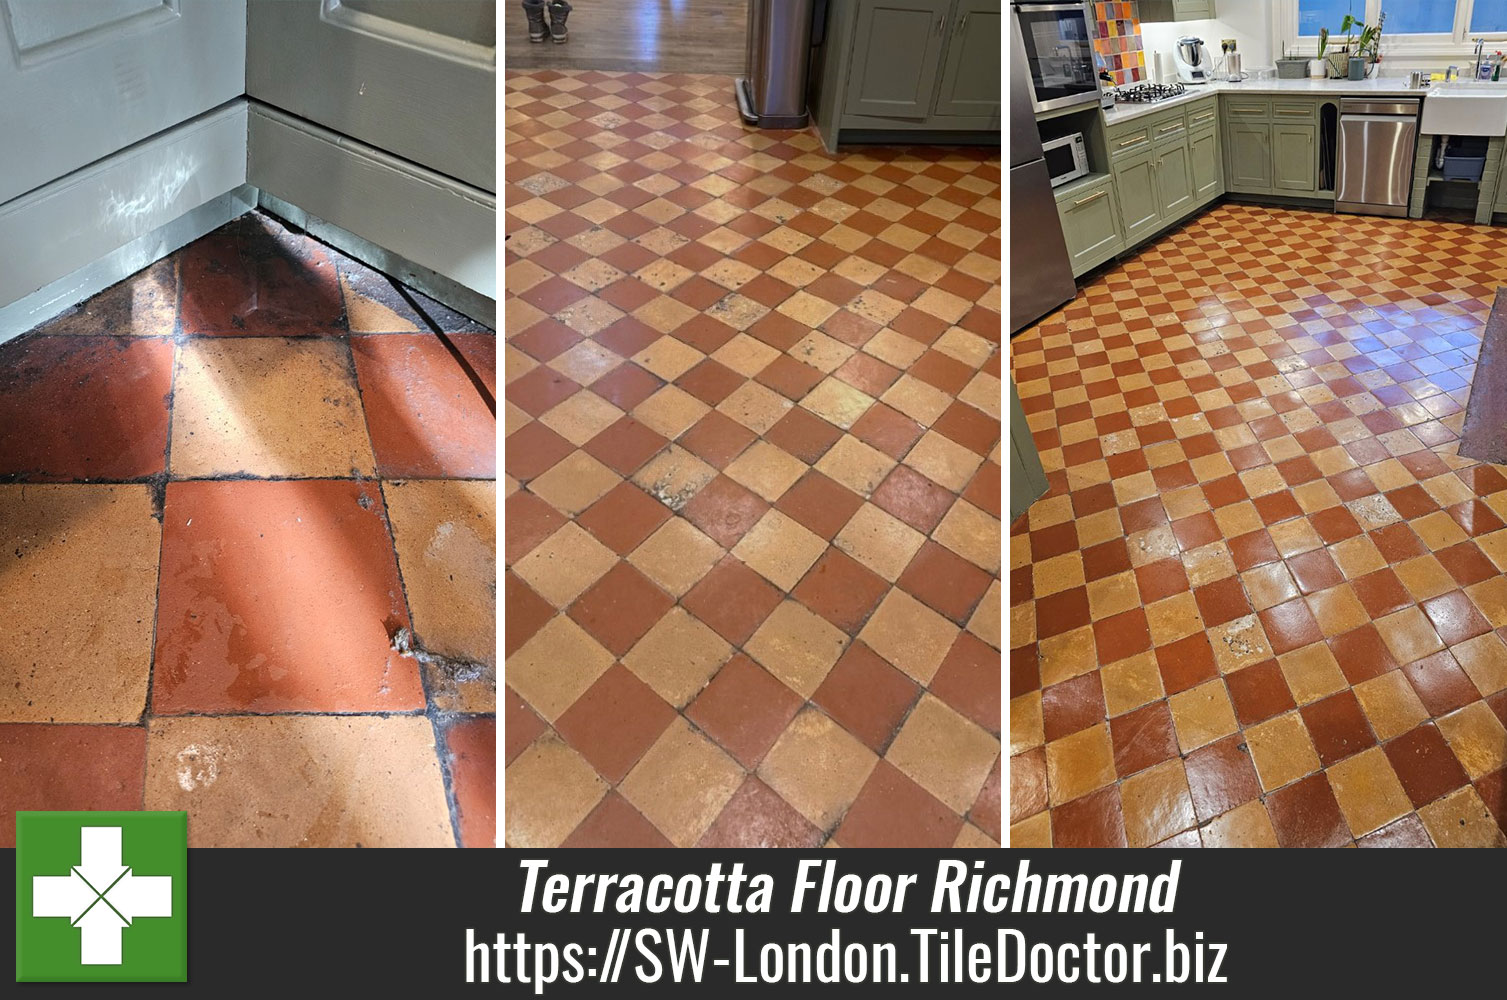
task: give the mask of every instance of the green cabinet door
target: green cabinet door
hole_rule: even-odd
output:
[[[1089,189],[1076,191],[1059,202],[1058,207],[1074,275],[1079,275],[1107,259],[1123,248],[1112,184],[1107,180]]]
[[[853,41],[853,63],[848,78],[844,108],[848,113],[884,117],[923,119],[929,115],[937,87],[938,73],[952,0],[860,0]],[[998,40],[994,45],[998,61]]]
[[[1154,150],[1156,158],[1155,183],[1158,195],[1158,206],[1163,220],[1175,219],[1193,207],[1195,199],[1188,143],[1183,141],[1159,146]]]
[[[1127,244],[1133,244],[1158,229],[1162,219],[1154,174],[1157,152],[1152,148],[1143,152],[1122,157],[1112,167],[1116,193],[1121,211],[1124,236]]]
[[[1009,472],[1010,494],[1010,519],[1012,523],[1025,513],[1031,504],[1045,493],[1048,485],[1045,473],[1012,378],[1010,382],[1010,412],[1009,423],[1010,441]]]
[[[1268,192],[1272,186],[1272,159],[1270,145],[1271,125],[1232,121],[1227,124],[1227,189],[1236,192]]]
[[[1189,153],[1193,178],[1194,196],[1196,203],[1203,204],[1224,192],[1222,159],[1217,130],[1210,128],[1191,133],[1189,140]]]
[[[934,113],[938,116],[999,116],[1001,109],[1001,74],[1002,0],[959,0],[953,15]]]
[[[1271,129],[1273,187],[1280,192],[1309,193],[1316,191],[1316,148],[1315,125],[1272,124]]]

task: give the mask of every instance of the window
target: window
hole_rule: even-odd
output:
[[[1381,7],[1386,12],[1385,32],[1392,34],[1422,34],[1426,33],[1453,34],[1457,0],[1386,0]]]
[[[1469,29],[1472,34],[1495,33],[1507,33],[1507,0],[1474,0]]]
[[[1298,0],[1298,36],[1317,36],[1321,29],[1327,28],[1332,36],[1340,34],[1340,26],[1346,13],[1350,13],[1363,20],[1365,11],[1365,0]]]

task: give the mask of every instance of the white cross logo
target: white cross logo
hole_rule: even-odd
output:
[[[37,876],[33,878],[33,917],[64,917],[81,930],[81,963],[85,965],[118,965],[122,963],[121,931],[139,917],[170,917],[172,909],[172,876],[137,876],[121,862],[121,827],[82,827],[81,863],[64,876]]]

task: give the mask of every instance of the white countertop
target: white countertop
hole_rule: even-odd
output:
[[[1217,93],[1310,96],[1409,96],[1421,98],[1427,94],[1427,87],[1409,88],[1405,77],[1380,77],[1361,81],[1294,79],[1247,80],[1236,83],[1222,81],[1198,85],[1188,85],[1185,93],[1175,98],[1152,103],[1122,103],[1104,111],[1105,123],[1113,125],[1188,103]]]

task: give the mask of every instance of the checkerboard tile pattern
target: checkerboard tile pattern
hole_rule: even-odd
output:
[[[729,78],[691,75],[538,72],[507,77],[506,193],[506,842],[513,845],[975,845],[1000,841],[1000,167],[996,153],[933,148],[824,153],[814,133],[750,131],[736,117]]]
[[[494,377],[495,334],[263,214],[243,216],[0,349],[0,615],[9,631],[0,655],[0,845],[13,843],[16,809],[185,809],[196,846],[491,846],[495,841],[495,416],[433,328],[438,327],[484,383]]]
[[[1507,232],[1486,227],[1222,205],[1092,280],[1072,303],[1012,341],[1012,370],[1051,488],[1010,530],[1011,836],[1013,845],[1504,846],[1507,817],[1507,474],[1455,452],[1482,330],[1503,271]]]

